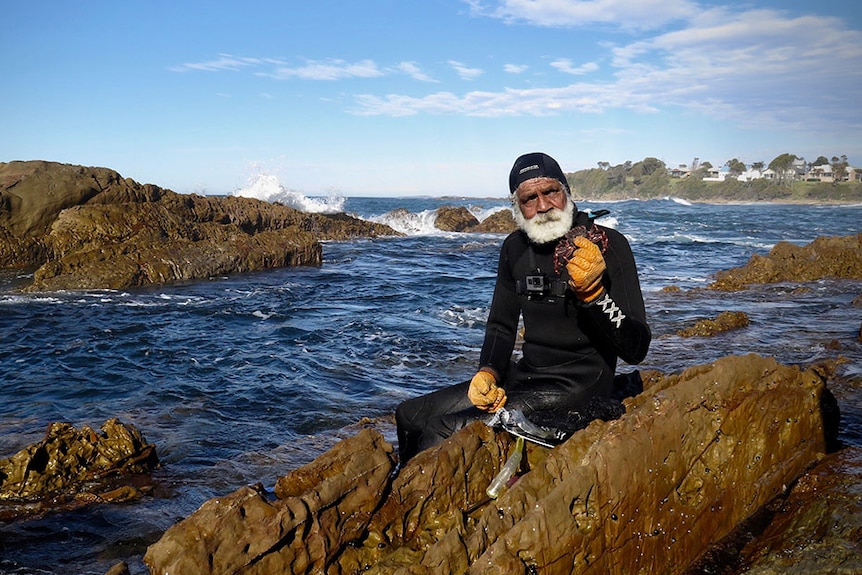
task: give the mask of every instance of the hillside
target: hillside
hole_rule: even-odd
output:
[[[825,183],[800,181],[783,184],[763,179],[758,179],[747,182],[729,179],[721,182],[704,181],[695,177],[681,178],[671,178],[665,170],[657,170],[648,175],[628,175],[621,177],[603,169],[596,168],[567,173],[567,179],[575,192],[576,197],[591,200],[617,200],[633,198],[646,199],[673,196],[691,201],[710,202],[758,202],[841,203],[862,203],[862,182]]]

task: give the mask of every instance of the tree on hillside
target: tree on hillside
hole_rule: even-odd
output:
[[[763,161],[759,161],[751,164],[751,169],[754,170],[761,172],[763,171],[765,164]]]
[[[833,178],[835,182],[842,181],[844,180],[847,174],[848,159],[846,155],[842,155],[841,157],[833,156],[831,163],[832,166]]]
[[[606,161],[602,161],[598,162],[598,167],[603,170],[607,171],[610,167],[610,163]]]
[[[770,162],[768,167],[777,174],[779,182],[786,183],[788,179],[792,179],[794,173],[792,169],[794,161],[798,159],[796,155],[788,153],[783,153],[775,158]]]
[[[828,165],[831,163],[830,162],[826,157],[821,155],[813,162],[811,164],[812,167],[820,166],[824,165]]]
[[[658,170],[666,170],[666,166],[663,161],[654,157],[648,157],[641,161],[643,168],[643,174],[646,176],[650,175]]]
[[[638,185],[642,184],[644,179],[659,170],[666,171],[666,165],[660,160],[653,157],[648,157],[641,161],[634,163],[628,170],[628,176],[632,178],[634,184]]]
[[[725,165],[729,168],[730,175],[735,177],[740,175],[746,171],[746,167],[744,163],[739,160],[735,158],[734,159],[728,160]]]

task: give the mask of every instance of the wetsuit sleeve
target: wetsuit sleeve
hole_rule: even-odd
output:
[[[499,381],[508,368],[513,350],[520,316],[520,306],[517,295],[515,281],[512,275],[509,260],[508,242],[504,242],[499,259],[495,287],[487,323],[484,341],[480,357],[479,368],[486,368],[491,367]]]
[[[625,237],[614,230],[608,229],[609,248],[605,254],[607,269],[603,282],[606,292],[590,304],[584,304],[585,310],[599,336],[615,349],[617,355],[627,363],[632,364],[640,363],[646,357],[651,339],[651,333],[646,320],[645,308],[634,259],[631,249]]]

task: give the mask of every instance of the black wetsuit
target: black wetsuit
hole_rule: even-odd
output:
[[[576,409],[594,396],[610,396],[618,357],[630,364],[638,364],[646,355],[651,337],[634,259],[628,241],[617,230],[602,227],[609,241],[604,257],[607,268],[602,281],[606,292],[593,302],[585,305],[566,285],[566,271],[561,278],[554,272],[554,252],[557,241],[541,245],[530,244],[524,231],[516,231],[506,238],[501,249],[495,289],[479,364],[479,368],[489,368],[497,374],[498,384],[507,391],[507,408],[519,408],[527,415],[534,411],[554,409]],[[467,397],[469,380],[404,402],[395,410],[402,463],[419,451],[434,445],[471,421],[489,416],[473,406]],[[512,357],[521,316],[524,324],[523,357],[513,364]],[[578,212],[573,225],[593,225],[587,213]],[[544,294],[537,293],[537,284],[548,286]]]

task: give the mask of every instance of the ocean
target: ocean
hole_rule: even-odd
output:
[[[20,272],[0,272],[0,459],[42,439],[49,422],[63,421],[97,428],[111,416],[137,427],[157,449],[162,465],[152,476],[153,493],[129,504],[106,504],[0,526],[0,574],[100,573],[124,559],[134,573],[144,573],[143,552],[166,528],[195,511],[206,500],[258,481],[271,488],[280,474],[309,461],[354,431],[361,418],[379,418],[393,442],[392,411],[401,400],[472,377],[478,360],[502,235],[440,232],[433,224],[439,206],[465,206],[480,218],[510,206],[505,199],[445,198],[307,198],[294,193],[288,203],[310,211],[340,211],[393,226],[407,236],[325,243],[323,266],[289,268],[144,289],[22,294],[13,290],[28,278]],[[752,254],[765,254],[780,240],[804,246],[818,236],[859,234],[862,205],[694,204],[669,198],[659,200],[579,203],[580,210],[610,209],[600,221],[629,237],[639,269],[653,340],[647,359],[637,368],[621,363],[620,372],[639,368],[673,372],[727,355],[759,353],[790,364],[844,356],[841,374],[862,377],[862,344],[858,340],[862,309],[850,304],[862,291],[861,281],[826,279],[810,283],[765,285],[734,293],[704,291],[715,272],[745,264]],[[744,311],[752,321],[748,327],[709,338],[680,338],[674,333],[700,319],[716,317],[721,311]],[[862,447],[862,389],[834,389],[842,410],[841,440]],[[260,197],[261,188],[245,190]],[[661,290],[676,285],[683,291]]]

